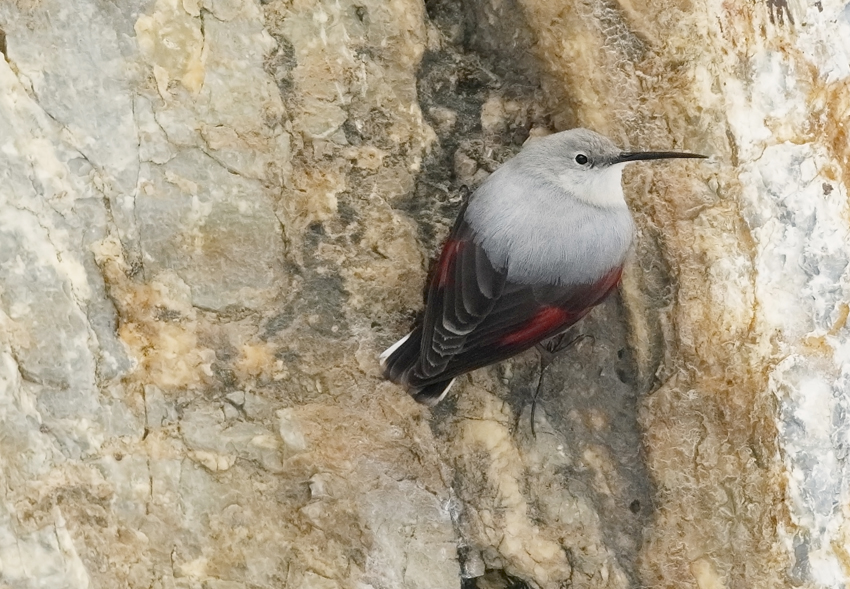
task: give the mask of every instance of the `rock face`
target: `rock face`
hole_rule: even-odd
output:
[[[154,0],[114,3],[43,0],[0,4],[0,524],[0,587],[420,588],[561,587],[844,587],[850,580],[850,305],[847,111],[850,107],[850,10],[836,1],[759,4],[513,0],[466,1]],[[570,337],[576,341],[545,373],[534,412],[529,404],[540,378],[535,352],[473,374],[432,412],[380,378],[376,354],[403,334],[419,310],[427,268],[464,197],[533,133],[589,126],[629,148],[685,149],[712,155],[711,161],[636,165],[626,174],[626,191],[640,231],[620,293],[595,310]]]

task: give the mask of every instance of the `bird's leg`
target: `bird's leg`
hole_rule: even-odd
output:
[[[541,346],[545,347],[546,352],[552,357],[561,352],[569,349],[576,345],[581,341],[585,339],[594,340],[593,336],[589,334],[580,334],[575,337],[568,340],[565,338],[570,332],[565,332],[563,333],[548,339],[538,344],[538,350]],[[553,358],[549,358],[551,363]]]
[[[540,360],[538,381],[535,392],[532,398],[530,413],[531,428],[532,436],[536,438],[535,425],[535,414],[537,401],[543,380],[544,371],[554,360],[556,355],[561,352],[570,349],[584,339],[593,339],[593,336],[586,334],[580,334],[570,339],[565,339],[569,332],[569,330],[541,342],[536,345]]]
[[[530,424],[532,435],[536,439],[535,422],[535,415],[537,399],[541,388],[544,372],[553,359],[554,355],[544,348],[546,347],[541,343],[536,346],[539,353],[539,373],[537,386],[532,399],[530,411]]]

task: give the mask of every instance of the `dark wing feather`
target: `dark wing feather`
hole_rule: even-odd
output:
[[[542,340],[561,332],[580,319],[595,305],[602,301],[619,281],[620,268],[616,268],[594,284],[535,286],[516,284],[506,281],[506,271],[496,269],[484,251],[475,241],[474,231],[464,222],[462,210],[458,220],[443,249],[430,280],[417,362],[409,366],[404,381],[411,387],[424,387],[508,358],[525,350]]]
[[[468,336],[489,313],[500,296],[505,278],[504,274],[496,270],[481,248],[475,244],[473,231],[464,221],[466,202],[459,212],[455,225],[443,247],[430,279],[426,302],[426,309],[422,327],[422,335],[419,361],[411,375],[418,381],[438,379],[451,359],[460,352]]]
[[[540,291],[534,287],[509,283],[502,298],[489,314],[466,339],[462,347],[445,366],[442,377],[449,378],[509,358],[526,350],[543,340],[561,333],[584,317],[593,307],[598,304],[616,287],[620,274],[618,268],[594,284],[561,286]]]

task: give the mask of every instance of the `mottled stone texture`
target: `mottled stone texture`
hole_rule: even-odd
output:
[[[850,108],[850,9],[833,0],[808,5],[548,0],[142,0],[122,2],[21,0],[0,7],[0,588],[306,588],[686,587],[695,588],[844,587],[850,580],[850,331],[850,210],[847,203],[850,145],[844,123]],[[404,333],[420,309],[428,265],[466,194],[534,134],[580,125],[593,127],[628,148],[685,149],[710,154],[712,160],[636,165],[625,177],[640,234],[620,292],[593,312],[569,337],[575,342],[544,374],[535,411],[529,404],[540,377],[534,351],[461,380],[447,400],[431,412],[379,377],[377,353]]]

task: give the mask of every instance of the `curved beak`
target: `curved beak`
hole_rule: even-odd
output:
[[[615,156],[612,163],[614,164],[648,160],[683,158],[699,158],[703,159],[709,156],[684,152],[657,152],[649,151],[647,152],[622,152],[617,156]]]

